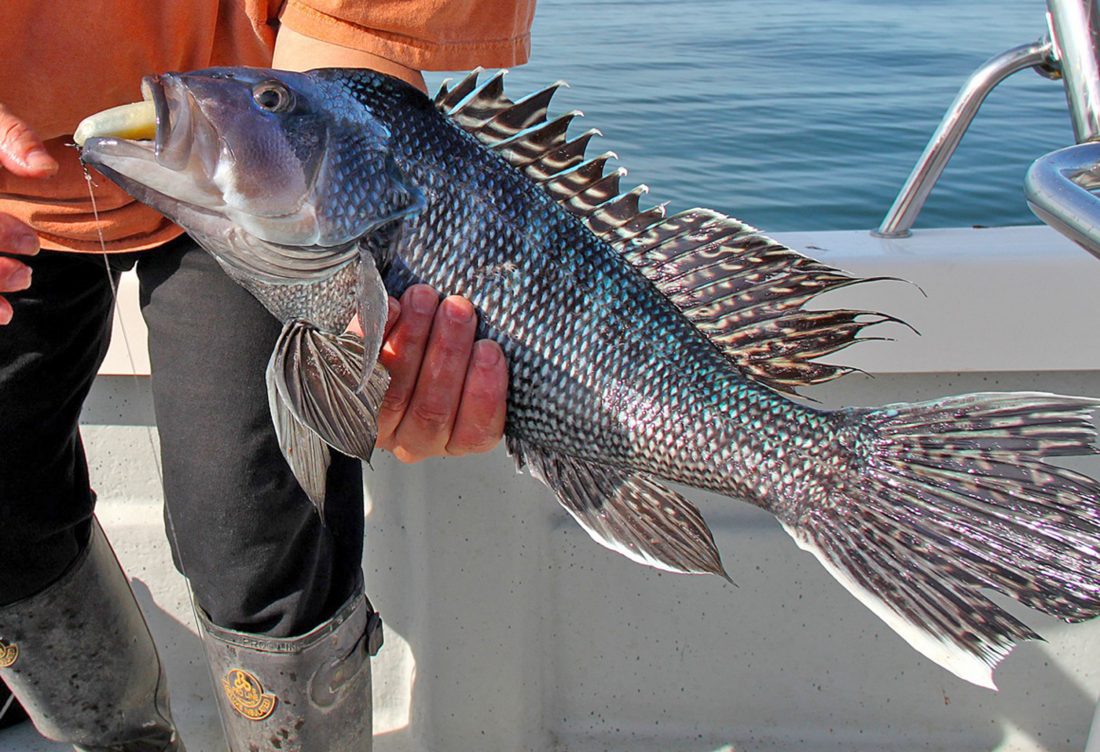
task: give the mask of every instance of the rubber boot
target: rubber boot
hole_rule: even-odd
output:
[[[124,574],[101,528],[94,519],[88,546],[60,579],[36,595],[0,608],[0,674],[39,731],[45,738],[71,744],[83,752],[183,752],[168,710],[167,687],[154,642]]]
[[[233,631],[213,625],[201,609],[197,607],[203,643],[210,665],[229,752],[250,752],[274,750],[281,752],[370,752],[372,745],[372,710],[370,658],[381,644],[381,623],[360,588],[331,619],[303,636],[291,638],[272,638]]]

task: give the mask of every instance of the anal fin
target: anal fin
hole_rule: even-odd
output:
[[[589,462],[570,456],[542,449],[509,437],[508,446],[519,467],[527,466],[531,474],[552,488],[561,504],[596,542],[639,563],[668,571],[693,574],[715,574],[729,580],[710,530],[697,508],[685,498],[645,476],[625,469]]]
[[[364,391],[369,390],[383,340],[388,311],[388,296],[376,260],[368,249],[363,249],[358,275],[357,312],[363,334],[360,357],[360,373],[359,390]],[[396,243],[400,235],[400,223],[394,223],[394,227],[386,234],[388,246]]]

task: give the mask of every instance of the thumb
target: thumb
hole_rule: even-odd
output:
[[[383,339],[388,337],[397,321],[400,316],[401,308],[400,303],[392,296],[388,298],[387,319],[384,328]]]
[[[47,177],[56,173],[59,165],[54,158],[50,156],[41,140],[29,126],[0,103],[0,165],[16,175],[27,177]]]

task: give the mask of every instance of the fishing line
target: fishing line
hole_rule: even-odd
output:
[[[97,233],[101,247],[105,270],[112,294],[113,319],[117,320],[128,360],[130,365],[133,382],[142,390],[143,385],[137,369],[130,340],[123,317],[118,307],[118,288],[108,258],[105,241],[94,194],[94,182],[87,165],[81,162],[88,190]],[[165,495],[164,477],[159,448],[159,442],[155,441],[153,435],[154,426],[147,425],[145,431],[159,483],[165,512],[167,533],[171,538],[173,549],[179,550],[178,540]],[[185,572],[181,571],[192,607],[196,626],[198,625],[197,606],[189,579]],[[181,560],[178,567],[184,567]]]
[[[87,165],[82,164],[85,180],[88,187],[90,200],[97,234],[101,247],[104,264],[108,282],[112,293],[112,301],[113,317],[118,323],[131,373],[135,385],[142,386],[125,322],[118,307],[118,287],[110,266],[96,201],[94,197],[94,182]],[[153,439],[153,426],[146,426],[146,436],[153,455],[154,466],[163,490],[163,471],[160,460],[159,451]]]

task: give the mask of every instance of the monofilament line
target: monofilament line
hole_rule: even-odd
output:
[[[94,182],[87,165],[82,162],[82,167],[89,194],[97,234],[100,244],[108,281],[112,292],[112,315],[118,322],[122,336],[134,383],[140,387],[141,382],[133,355],[133,351],[123,318],[118,311],[118,287],[114,279],[107,256],[105,239],[99,220],[98,208],[94,195]],[[146,434],[161,491],[162,497],[164,493],[164,478],[158,445],[153,438],[153,426],[146,426]],[[198,615],[194,611],[197,607],[188,577],[182,572],[184,581],[192,607],[194,622],[198,624]],[[166,526],[168,535],[172,537],[173,549],[179,550],[178,542],[169,512]],[[161,501],[167,508],[166,501]]]
[[[118,288],[108,261],[105,240],[99,218],[97,205],[94,195],[93,179],[87,165],[82,165],[85,179],[88,189],[97,234],[100,244],[107,277],[112,292],[113,310],[113,316],[118,323],[123,340],[134,383],[140,386],[140,380],[130,341],[124,320],[118,310]],[[151,449],[155,469],[160,483],[163,489],[163,472],[157,447],[153,439],[152,426],[147,426],[146,431],[149,445]]]

